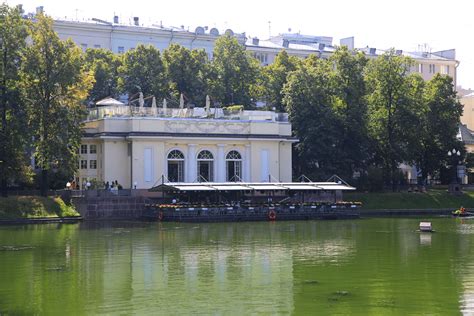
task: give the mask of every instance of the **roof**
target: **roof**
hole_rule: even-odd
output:
[[[461,124],[460,126],[459,124],[459,129],[458,133],[457,138],[466,144],[473,145],[474,143],[474,136],[473,134],[474,132],[469,129],[468,129],[466,125]]]
[[[409,57],[415,59],[438,60],[447,61],[455,61],[455,59],[453,58],[449,58],[445,57],[441,54],[437,54],[437,52],[422,52],[418,51],[412,52],[400,50],[397,50],[401,55]],[[381,49],[375,48],[366,47],[357,49],[358,50],[372,56],[377,56],[385,54],[385,53],[390,50],[386,49]]]
[[[202,182],[200,183],[164,183],[150,189],[150,191],[239,191],[258,190],[265,191],[284,190],[297,191],[301,190],[308,191],[316,191],[325,190],[329,191],[342,190],[355,190],[355,188],[341,183],[331,182],[272,182],[249,183],[243,182],[224,182],[220,183],[210,182]]]

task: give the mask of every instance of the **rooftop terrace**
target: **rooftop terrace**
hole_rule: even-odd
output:
[[[118,105],[109,105],[90,109],[85,122],[109,118],[154,118],[189,119],[223,120],[246,121],[288,122],[288,113],[277,113],[273,111],[245,110],[230,111],[220,108],[211,108],[207,109],[203,107],[185,108],[142,107],[138,106]]]

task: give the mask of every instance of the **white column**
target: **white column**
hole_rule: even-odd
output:
[[[226,180],[226,175],[225,154],[225,144],[217,144],[217,155],[216,159],[217,171],[217,176],[216,178],[217,182],[225,182]]]
[[[245,150],[243,162],[243,178],[244,182],[252,182],[251,179],[251,145],[249,144],[247,145],[245,145]]]
[[[197,171],[196,150],[196,144],[188,144],[187,155],[187,162],[186,166],[185,175],[186,182],[195,182],[197,178]]]

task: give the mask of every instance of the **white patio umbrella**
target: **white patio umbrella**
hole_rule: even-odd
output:
[[[139,95],[139,106],[142,107],[144,106],[144,97],[142,92],[140,92]]]
[[[165,97],[163,100],[163,111],[165,112],[167,108],[167,102]]]
[[[206,102],[205,109],[206,115],[209,115],[210,111],[210,99],[209,95],[206,95]]]
[[[156,100],[155,96],[153,96],[152,101],[151,107],[153,108],[157,108]]]
[[[182,93],[180,95],[180,102],[179,106],[181,110],[182,109],[184,108],[184,97]]]

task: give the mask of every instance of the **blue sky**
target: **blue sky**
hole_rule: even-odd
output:
[[[458,83],[464,88],[474,88],[474,41],[472,37],[474,30],[474,21],[471,17],[474,7],[474,1],[464,0],[441,1],[437,0],[410,0],[387,1],[357,0],[305,1],[301,0],[283,1],[276,0],[270,1],[256,0],[222,1],[209,0],[153,1],[138,0],[132,1],[99,1],[88,0],[74,1],[43,0],[39,1],[25,0],[7,0],[10,5],[22,4],[27,12],[33,12],[36,6],[44,6],[45,12],[53,17],[83,20],[95,17],[111,21],[114,15],[118,15],[123,23],[128,23],[133,16],[139,16],[141,23],[147,24],[160,23],[167,26],[184,26],[193,30],[197,26],[217,27],[222,30],[228,28],[264,39],[270,34],[274,35],[289,31],[314,35],[333,36],[335,45],[343,37],[354,36],[356,47],[370,46],[383,49],[393,47],[407,51],[416,51],[419,45],[427,44],[434,51],[455,48],[460,65],[458,69]]]

